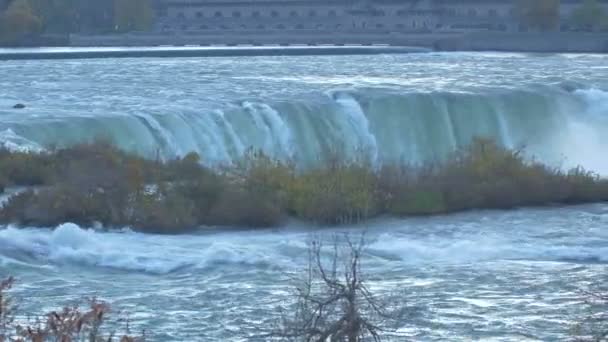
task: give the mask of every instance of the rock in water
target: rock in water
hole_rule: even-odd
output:
[[[23,109],[27,107],[23,104],[21,103],[17,103],[19,104],[16,104],[12,107],[15,109]]]

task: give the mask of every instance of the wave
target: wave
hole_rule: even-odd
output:
[[[491,137],[508,147],[527,147],[527,151],[543,161],[568,166],[580,165],[602,173],[608,173],[608,162],[596,157],[608,147],[608,136],[602,133],[608,129],[608,93],[599,89],[585,89],[577,84],[564,84],[559,86],[540,86],[522,90],[510,89],[497,89],[479,93],[449,93],[445,92],[409,93],[388,89],[357,89],[328,91],[324,96],[271,103],[245,101],[207,112],[170,113],[155,115],[143,112],[137,115],[69,116],[44,120],[27,120],[23,122],[0,122],[0,129],[6,129],[0,136],[0,143],[14,147],[64,146],[100,138],[109,140],[124,149],[150,157],[172,158],[194,151],[200,154],[204,163],[211,165],[235,163],[249,149],[261,150],[275,158],[292,161],[301,166],[312,166],[325,159],[337,155],[350,159],[365,160],[376,164],[400,162],[418,163],[440,159],[449,153],[468,144],[474,136]]]
[[[0,147],[1,147],[10,151],[25,152],[40,152],[44,150],[44,148],[36,143],[16,134],[13,130],[9,128],[3,131],[0,131]]]
[[[449,238],[433,235],[428,237],[413,240],[409,237],[399,237],[392,234],[383,234],[375,242],[370,245],[370,254],[389,260],[399,260],[407,264],[417,264],[430,262],[454,264],[462,264],[503,260],[512,261],[569,263],[586,264],[608,264],[608,244],[604,240],[601,245],[588,243],[581,238],[567,235],[564,240],[524,237],[513,238],[512,236],[515,232],[500,234],[494,233],[480,232],[476,234],[462,234]]]
[[[0,230],[0,260],[3,264],[12,263],[35,265],[42,263],[50,263],[54,265],[75,265],[159,274],[165,274],[193,268],[200,269],[216,268],[222,265],[268,267],[279,266],[265,251],[254,246],[248,247],[245,241],[235,236],[236,242],[229,238],[214,238],[203,236],[189,237],[179,236],[162,236],[136,233],[126,229],[119,232],[108,232],[82,228],[75,224],[67,223],[52,229],[20,229],[9,227]]]
[[[54,229],[18,229],[11,227],[0,229],[0,266],[15,264],[37,267],[60,267],[64,265],[99,268],[108,268],[130,272],[161,274],[199,270],[229,272],[243,272],[276,269],[286,272],[303,267],[307,259],[307,244],[311,237],[310,233],[294,229],[232,232],[219,231],[211,233],[169,236],[137,233],[129,230],[113,232],[82,228],[68,222]],[[604,232],[595,227],[585,232],[573,230],[570,226],[556,230],[541,225],[536,229],[517,221],[517,217],[502,218],[499,212],[492,217],[472,224],[467,216],[450,217],[455,223],[442,223],[441,219],[425,222],[423,227],[410,226],[415,221],[399,220],[397,227],[391,227],[391,222],[383,221],[368,234],[366,265],[375,268],[410,266],[467,264],[480,262],[511,261],[569,263],[579,264],[608,263],[608,246]],[[330,230],[313,233],[317,238],[326,239],[329,244],[335,235],[346,231],[361,232],[360,226],[352,229]],[[503,222],[495,226],[487,222]],[[506,227],[521,227],[512,230]],[[532,217],[535,212],[527,211]]]
[[[166,273],[185,266],[183,261],[172,259],[164,255],[162,249],[152,254],[146,251],[146,246],[134,244],[125,249],[125,244],[118,243],[114,237],[128,236],[126,234],[110,233],[103,235],[92,230],[82,229],[76,225],[68,223],[60,226],[53,230],[25,229],[18,229],[10,227],[0,231],[0,243],[3,247],[2,254],[18,261],[24,261],[24,258],[57,264],[77,264],[87,266],[107,267],[127,270],[157,273]]]

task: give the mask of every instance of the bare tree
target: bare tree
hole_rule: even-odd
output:
[[[10,332],[10,328],[14,322],[14,314],[15,308],[13,303],[9,296],[7,295],[7,291],[10,290],[15,280],[11,277],[5,280],[0,279],[0,342],[2,342],[8,339]]]
[[[26,322],[16,322],[15,317],[15,307],[7,292],[15,284],[12,277],[5,280],[0,280],[0,342],[48,342],[52,341],[69,342],[111,342],[115,341],[126,342],[145,342],[145,333],[140,337],[128,337],[129,329],[127,324],[127,335],[118,338],[113,332],[106,336],[101,331],[110,310],[109,304],[90,298],[88,308],[82,309],[77,306],[67,307],[61,310],[48,313],[40,318],[32,325],[22,325]]]
[[[604,342],[608,341],[608,292],[604,289],[595,289],[591,290],[585,291],[582,293],[585,297],[585,303],[591,312],[584,318],[576,323],[573,330],[574,340],[578,342]]]
[[[361,268],[361,261],[365,244],[363,238],[355,244],[346,234],[344,237],[335,236],[332,245],[326,248],[319,239],[310,242],[306,276],[301,285],[296,287],[297,304],[290,315],[284,315],[279,330],[276,334],[281,340],[315,342],[358,342],[366,340],[381,341],[382,335],[387,329],[385,322],[398,319],[397,311],[389,311],[388,302],[375,296],[366,284]]]

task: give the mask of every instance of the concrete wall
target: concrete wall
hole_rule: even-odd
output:
[[[402,34],[398,33],[386,34],[380,34],[365,32],[336,34],[335,32],[317,32],[311,33],[293,32],[288,30],[284,32],[271,34],[259,34],[239,31],[216,33],[181,35],[159,34],[150,34],[100,35],[96,36],[86,35],[71,35],[71,46],[183,46],[236,45],[371,45],[415,46],[432,48],[437,41],[450,39],[454,34],[447,33],[425,34]]]
[[[413,34],[403,33],[381,34],[366,32],[337,34],[329,32],[322,34],[318,32],[304,34],[300,31],[296,32],[287,31],[273,34],[259,34],[235,31],[229,34],[225,32],[217,33],[182,35],[158,34],[149,34],[101,35],[97,36],[83,35],[71,35],[71,46],[185,46],[198,45],[202,46],[217,45],[260,45],[371,45],[412,46],[427,47],[443,51],[510,51],[533,52],[557,52],[608,53],[608,33],[524,33],[478,32],[461,34],[453,33],[435,33]]]
[[[435,48],[439,50],[452,51],[514,51],[547,53],[552,52],[608,53],[608,33],[586,33],[564,32],[540,33],[511,33],[489,32],[476,32],[452,37],[442,38],[436,42]]]

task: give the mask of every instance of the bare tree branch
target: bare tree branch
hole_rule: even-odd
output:
[[[387,305],[374,295],[365,284],[361,264],[365,243],[363,235],[357,244],[347,235],[341,236],[335,235],[332,246],[326,248],[318,238],[309,244],[308,261],[305,278],[302,285],[296,288],[297,303],[291,316],[282,318],[280,329],[272,335],[276,338],[289,341],[324,342],[358,342],[366,340],[378,342],[382,341],[382,333],[388,329],[384,322],[398,317],[392,315],[385,309]],[[328,257],[323,253],[327,248],[330,252]],[[339,270],[338,264],[343,265],[343,269]]]
[[[590,311],[587,317],[585,317],[575,324],[573,329],[574,341],[581,342],[604,342],[608,341],[608,291],[605,289],[595,289],[591,290],[580,291],[585,298],[584,301]]]

